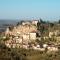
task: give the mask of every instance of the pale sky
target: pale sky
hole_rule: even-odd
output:
[[[60,0],[0,0],[0,19],[37,19],[41,18],[45,20],[52,20],[50,21],[55,20],[56,20],[60,19]]]

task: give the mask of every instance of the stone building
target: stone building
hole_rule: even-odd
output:
[[[36,26],[31,24],[29,25],[30,24],[26,24],[24,25],[20,25],[16,26],[11,30],[10,31],[8,27],[7,30],[6,28],[5,35],[10,35],[12,38],[9,40],[8,41],[6,44],[10,47],[10,44],[12,48],[13,47],[14,49],[14,47],[19,45],[20,47],[22,43],[23,44],[28,44],[29,41],[36,40],[36,36],[37,28]],[[11,43],[10,41],[11,39]]]

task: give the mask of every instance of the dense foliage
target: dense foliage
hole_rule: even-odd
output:
[[[0,60],[60,60],[60,51],[56,52],[47,53],[45,50],[44,52],[30,49],[28,50],[24,49],[20,49],[14,48],[16,49],[11,48],[11,49],[6,47],[4,44],[0,43]]]

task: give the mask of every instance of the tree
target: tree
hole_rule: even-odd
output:
[[[60,25],[60,20],[58,22]]]
[[[20,21],[19,23],[18,21],[17,26],[20,25]]]
[[[51,28],[52,27],[54,26],[54,23],[51,23],[49,24]]]
[[[43,21],[40,17],[40,22],[43,23]]]
[[[40,19],[40,23],[46,24],[48,22],[41,20],[43,19]]]
[[[37,30],[40,30],[40,23],[41,25],[40,21],[38,21],[37,26]]]

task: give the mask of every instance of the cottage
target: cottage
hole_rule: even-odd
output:
[[[9,34],[10,31],[8,27],[5,32],[5,34]]]
[[[29,34],[23,34],[23,40],[29,40]]]
[[[36,33],[35,32],[31,32],[30,35],[30,40],[36,40]]]
[[[26,21],[22,22],[22,25],[26,25],[26,24],[30,25],[31,23],[29,21]]]
[[[11,41],[12,47],[15,48],[16,45],[19,46],[19,44],[22,44],[22,43],[28,44],[28,42],[33,41],[33,40],[36,40],[36,32],[37,32],[37,27],[35,25],[31,24],[31,22],[23,22],[22,25],[15,26],[10,32],[9,28],[7,28],[5,33],[6,35],[9,34],[9,37],[12,36],[12,38],[9,39],[13,41]],[[10,42],[8,41],[8,45]],[[38,23],[35,21],[36,24]],[[16,45],[15,44],[16,44]],[[17,44],[18,44],[18,45]]]
[[[32,23],[33,24],[37,26],[38,20],[33,20]]]

